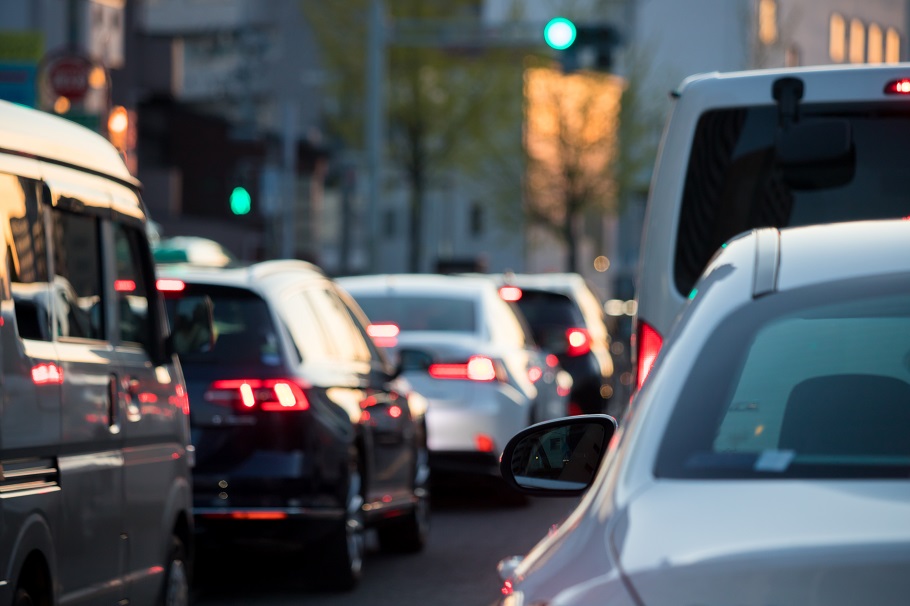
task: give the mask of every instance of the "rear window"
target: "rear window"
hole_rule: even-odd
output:
[[[177,316],[177,301],[183,298],[209,296],[213,303],[213,316],[216,339],[214,347],[208,351],[193,353],[179,353],[181,364],[216,364],[243,365],[251,368],[272,367],[280,363],[278,337],[266,302],[258,295],[246,289],[229,287],[195,285],[187,284],[185,290],[178,293],[167,293],[166,304],[171,330],[174,334],[177,351],[181,351],[180,341],[183,323],[190,319]]]
[[[532,328],[543,326],[555,326],[563,328],[576,327],[583,327],[584,323],[580,312],[576,305],[567,296],[556,293],[527,290],[523,290],[522,297],[516,302],[519,308]]]
[[[867,219],[892,218],[910,215],[910,199],[906,192],[907,161],[904,148],[910,134],[910,108],[904,102],[858,104],[808,104],[800,106],[801,121],[808,122],[818,118],[847,120],[851,126],[856,152],[855,174],[846,184],[836,187],[798,189],[785,181],[777,164],[773,145],[778,125],[778,108],[774,106],[724,109],[706,112],[697,124],[684,188],[674,264],[675,284],[680,294],[687,295],[714,252],[725,242],[737,234],[756,227],[779,227]]]
[[[661,477],[703,479],[909,477],[910,469],[910,379],[910,297],[906,293],[910,283],[907,276],[858,280],[823,288],[803,289],[762,299],[735,312],[712,333],[678,399],[658,457],[656,472]]]
[[[401,331],[436,331],[459,332],[477,332],[476,302],[472,299],[416,296],[395,296],[355,295],[355,299],[372,323],[395,323]]]

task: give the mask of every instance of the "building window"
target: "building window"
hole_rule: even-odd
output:
[[[762,43],[766,45],[774,44],[778,39],[778,4],[777,0],[759,0],[758,11],[759,9],[759,38]]]
[[[876,24],[870,24],[868,31],[868,39],[867,62],[870,63],[881,63],[884,57],[883,52],[884,35],[880,27]]]
[[[475,202],[471,205],[470,214],[470,225],[471,235],[474,237],[479,237],[483,235],[484,227],[484,210],[482,206],[479,202]]]
[[[829,26],[829,55],[832,61],[837,62],[843,62],[845,59],[845,43],[846,31],[844,18],[838,12],[831,15]]]
[[[900,61],[900,50],[901,42],[900,35],[894,28],[888,28],[885,40],[885,61],[888,63],[896,63]]]
[[[865,28],[862,22],[857,19],[852,19],[850,23],[849,48],[849,59],[851,63],[863,63],[865,60],[865,49],[866,45],[865,34]]]
[[[787,47],[785,54],[785,67],[795,67],[801,65],[801,53],[800,48],[796,45],[791,45]]]

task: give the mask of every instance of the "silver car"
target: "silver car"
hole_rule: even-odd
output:
[[[421,274],[344,277],[336,281],[355,298],[372,323],[368,329],[377,345],[385,348],[400,365],[408,382],[428,400],[427,435],[432,473],[499,476],[499,454],[509,437],[531,423],[567,415],[571,377],[561,371],[554,356],[547,356],[534,345],[514,309],[501,299],[493,282],[484,278]]]
[[[503,605],[779,605],[905,605],[910,591],[910,282],[910,221],[872,221],[796,228],[754,230],[729,241],[706,267],[644,386],[634,398],[623,425],[614,432],[613,418],[596,415],[547,422],[519,433],[504,449],[502,468],[506,480],[532,494],[584,494],[578,508],[524,558],[502,561]]]

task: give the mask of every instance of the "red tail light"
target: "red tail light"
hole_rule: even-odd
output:
[[[185,288],[185,284],[183,281],[175,279],[158,279],[156,283],[157,289],[161,292],[182,292]]]
[[[485,356],[473,356],[465,363],[439,363],[431,364],[428,371],[431,377],[438,379],[455,379],[485,382],[493,381],[502,378],[497,365],[492,359]]]
[[[649,373],[662,346],[662,338],[660,334],[648,324],[640,321],[638,331],[637,382],[637,387],[640,388]]]
[[[300,411],[309,409],[309,403],[304,392],[306,385],[301,382],[290,379],[235,379],[214,381],[204,395],[206,401],[230,407],[242,411],[246,411],[258,409],[264,411]]]
[[[910,79],[906,78],[892,81],[887,84],[884,90],[885,94],[898,94],[903,95],[910,94]]]
[[[504,300],[508,302],[516,302],[521,299],[522,295],[522,291],[519,287],[513,286],[504,286],[499,289],[500,297]]]
[[[399,327],[393,323],[378,323],[367,326],[367,333],[378,347],[394,347],[397,343],[397,337],[400,332]]]
[[[35,385],[58,384],[63,384],[63,376],[62,369],[57,365],[53,363],[42,363],[32,367],[31,372],[32,380]]]
[[[528,377],[531,383],[535,383],[542,378],[543,372],[541,368],[537,366],[532,366],[528,371]]]
[[[570,328],[566,330],[567,348],[566,354],[571,357],[574,357],[587,354],[591,349],[592,340],[588,331],[583,328]]]

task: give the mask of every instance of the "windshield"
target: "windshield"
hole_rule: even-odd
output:
[[[656,471],[659,476],[679,478],[840,477],[910,477],[910,294],[890,294],[832,303],[847,292],[863,292],[858,284],[812,294],[808,306],[806,293],[775,296],[752,304],[725,321],[703,350],[682,393],[659,454]],[[906,293],[910,280],[903,277],[902,286]]]
[[[845,184],[833,187],[813,187],[798,189],[786,181],[777,162],[774,146],[779,116],[777,106],[737,108],[710,111],[701,116],[696,129],[685,182],[676,248],[675,283],[680,294],[687,295],[715,250],[733,236],[756,227],[779,227],[854,220],[910,216],[910,199],[905,190],[907,163],[903,147],[910,134],[910,110],[905,103],[866,103],[862,104],[800,105],[801,122],[835,119],[849,121],[855,148],[855,173]]]
[[[401,331],[428,331],[477,332],[476,303],[473,299],[415,296],[383,296],[362,295],[354,297],[372,323],[395,323]]]

